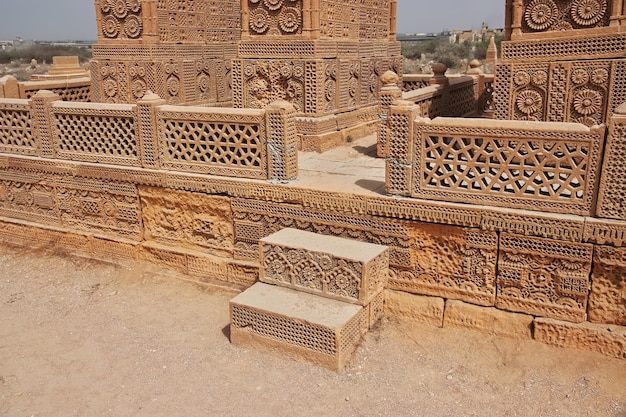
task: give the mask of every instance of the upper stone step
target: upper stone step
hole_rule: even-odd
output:
[[[315,294],[324,297],[367,306],[383,289],[387,280],[389,264],[389,252],[387,246],[368,243],[342,238],[322,235],[296,229],[286,228],[260,240],[260,252],[261,262],[260,281]]]

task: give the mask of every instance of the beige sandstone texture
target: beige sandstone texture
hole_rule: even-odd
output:
[[[421,296],[393,290],[385,290],[385,313],[389,316],[399,317],[405,320],[409,321],[422,323],[436,327],[442,327],[445,302],[442,298]]]
[[[507,312],[488,307],[481,307],[454,300],[447,300],[446,302],[443,327],[453,327],[475,329],[488,334],[519,339],[528,339],[532,338],[532,329],[533,317],[528,315]]]
[[[142,213],[144,224],[144,235],[146,240],[191,249],[205,251],[208,247],[214,255],[225,255],[232,253],[234,235],[232,223],[232,215],[229,198],[196,193],[178,191],[149,187],[140,187],[139,191],[142,204]]]
[[[555,346],[589,350],[598,352],[621,359],[626,359],[626,330],[623,326],[607,325],[599,325],[588,323],[577,324],[548,319],[537,318],[534,322],[534,336],[536,340]]]

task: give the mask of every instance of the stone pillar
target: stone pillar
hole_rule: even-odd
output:
[[[166,104],[166,101],[153,92],[148,90],[142,99],[137,102],[137,115],[142,167],[160,169],[160,144],[158,138],[157,122],[156,115],[157,107]]]
[[[266,116],[267,158],[268,181],[285,182],[296,179],[298,174],[298,158],[297,153],[298,145],[298,141],[295,117],[296,117],[296,111],[293,105],[286,101],[277,101],[270,104],[265,108]]]
[[[157,0],[143,0],[142,5],[143,41],[149,43],[159,43],[158,11],[157,6],[158,8]]]
[[[0,98],[15,99],[19,98],[19,88],[17,79],[15,77],[8,75],[0,78]]]
[[[416,134],[415,127],[415,121],[420,113],[420,107],[412,102],[399,100],[390,107],[387,121],[389,136],[389,142],[387,159],[386,164],[386,190],[389,194],[403,196],[410,196],[412,188],[412,177],[414,157],[413,152],[414,135]]]
[[[621,22],[621,18],[623,17],[623,13],[624,1],[622,0],[612,0],[612,6],[611,8],[612,14],[610,18],[610,26],[620,26]]]
[[[241,39],[249,39],[250,33],[249,29],[250,17],[249,7],[248,0],[241,0]]]
[[[54,101],[60,100],[59,96],[51,91],[47,90],[40,90],[32,97],[30,101],[33,125],[33,133],[39,142],[40,156],[46,158],[54,158],[56,154],[55,149],[55,135],[56,135],[52,118],[51,106]]]
[[[438,85],[447,86],[449,85],[449,81],[445,75],[445,73],[448,69],[445,64],[439,63],[435,63],[430,66],[433,71],[433,77],[429,81],[429,85]]]
[[[390,107],[394,101],[401,99],[402,95],[402,90],[398,87],[399,77],[394,71],[386,71],[381,77],[381,82],[382,86],[379,95],[379,111],[380,119],[377,142],[377,156],[383,158],[388,156],[388,141],[389,135],[387,127],[387,123],[388,112]]]
[[[596,216],[620,220],[626,220],[626,166],[623,162],[626,158],[626,102],[618,107],[610,118],[608,135],[605,147],[605,156],[602,167],[596,212]]]
[[[319,39],[321,34],[320,17],[320,0],[310,0],[310,13],[311,19],[310,26],[311,24],[310,31],[310,35],[312,39]]]
[[[397,0],[391,0],[390,3],[390,15],[389,36],[389,40],[392,41],[396,41],[397,27]]]
[[[511,35],[511,39],[514,39],[520,35],[521,35],[522,22],[524,11],[524,6],[522,0],[513,0],[512,7]]]

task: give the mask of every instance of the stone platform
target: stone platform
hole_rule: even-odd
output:
[[[231,300],[230,305],[231,321],[230,332],[231,342],[237,346],[258,348],[271,351],[278,350],[291,357],[304,358],[333,370],[341,370],[348,360],[368,327],[368,311],[363,307],[264,283],[257,283]]]

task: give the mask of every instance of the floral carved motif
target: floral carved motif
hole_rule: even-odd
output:
[[[249,28],[252,35],[290,35],[302,33],[302,0],[249,0]]]
[[[295,107],[297,111],[303,111],[304,107],[304,65],[299,62],[277,61],[267,61],[269,62],[249,63],[245,64],[244,69],[245,82],[247,89],[247,96],[246,98],[247,106],[253,108],[263,108],[273,101],[282,100],[288,101]]]
[[[589,28],[589,27],[606,26],[608,23],[608,5],[607,0],[575,0],[565,1],[543,0],[533,0],[526,3],[523,21],[527,30],[532,32],[543,31],[558,31]]]
[[[102,34],[105,38],[110,39],[124,38],[127,39],[136,39],[141,36],[143,28],[141,17],[141,5],[140,0],[101,0],[100,5]]]

